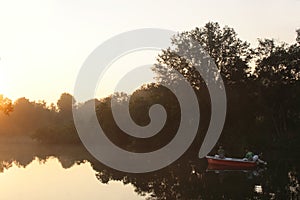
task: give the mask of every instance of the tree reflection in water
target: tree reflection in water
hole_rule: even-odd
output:
[[[105,166],[90,155],[82,146],[68,145],[52,145],[46,146],[35,143],[31,144],[6,144],[0,146],[0,171],[11,167],[13,163],[20,167],[25,167],[36,158],[43,163],[50,157],[56,157],[64,168],[70,168],[71,166],[85,162],[90,162],[95,171],[95,175],[100,182],[107,183],[112,180],[117,180],[127,184],[131,183],[136,188],[135,191],[141,195],[151,194],[147,199],[288,199],[299,199],[299,177],[298,175],[299,163],[291,162],[282,160],[274,162],[270,161],[267,169],[243,170],[207,170],[207,165],[205,160],[192,160],[184,156],[176,162],[169,166],[161,170],[155,172],[143,174],[133,174],[116,171]]]

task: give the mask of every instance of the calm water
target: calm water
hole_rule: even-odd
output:
[[[30,164],[25,167],[20,167],[17,163],[13,163],[11,167],[3,171],[0,176],[1,200],[18,200],[22,199],[39,200],[43,199],[46,200],[51,200],[55,199],[60,200],[73,199],[71,200],[94,199],[122,199],[126,200],[128,199],[137,200],[146,198],[135,193],[133,185],[129,184],[125,185],[119,181],[111,181],[107,184],[101,183],[95,176],[95,172],[92,168],[90,163],[87,162],[75,165],[65,170],[57,158],[52,157],[42,162],[37,159],[33,160]]]
[[[72,199],[144,199],[300,199],[299,193],[298,175],[299,163],[297,159],[291,160],[278,160],[274,161],[270,160],[267,168],[260,168],[252,170],[208,170],[206,161],[198,159],[194,160],[181,160],[164,169],[156,172],[144,174],[129,174],[110,169],[98,162],[85,151],[82,147],[69,145],[42,145],[34,143],[19,142],[9,143],[0,141],[0,199],[8,200],[31,199],[29,200],[42,199],[55,199],[59,200]]]

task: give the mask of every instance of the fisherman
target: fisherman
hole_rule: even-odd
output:
[[[226,158],[225,157],[225,151],[222,146],[223,145],[220,145],[218,151],[218,157],[222,159]]]
[[[260,159],[259,160],[259,156],[254,154],[254,153],[250,151],[247,149],[245,149],[246,153],[244,160],[250,161],[254,161],[259,164],[263,164],[266,165],[268,164],[264,161]]]
[[[253,161],[254,161],[259,164],[262,164],[267,165],[267,162],[264,161],[258,158],[262,156],[262,152],[258,157],[258,155],[254,155],[253,157]]]
[[[250,151],[246,148],[245,151],[246,152],[245,156],[245,160],[252,161],[253,161],[254,153]]]

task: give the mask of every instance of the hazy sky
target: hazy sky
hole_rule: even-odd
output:
[[[221,26],[228,25],[234,28],[241,38],[256,45],[256,38],[272,38],[291,43],[295,41],[295,30],[300,27],[300,0],[253,0],[249,1],[243,0],[211,0],[207,1],[195,0],[178,1],[172,0],[118,0],[103,1],[97,0],[79,0],[43,1],[37,0],[17,1],[13,0],[9,1],[0,0],[0,92],[11,99],[15,99],[24,96],[32,100],[44,99],[50,102],[56,102],[62,92],[68,92],[72,93],[77,74],[83,62],[91,52],[104,41],[117,34],[137,28],[163,28],[178,31],[189,30],[197,26],[201,28],[207,21],[218,21]]]

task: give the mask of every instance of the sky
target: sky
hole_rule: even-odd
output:
[[[253,0],[249,1],[243,0],[212,0],[208,1],[196,0],[177,1],[171,0],[160,1],[156,0],[112,0],[108,1],[100,0],[46,0],[42,1],[36,0],[18,1],[14,0],[8,1],[0,0],[0,93],[13,100],[24,96],[32,100],[45,100],[49,103],[57,101],[61,93],[67,92],[72,94],[77,75],[84,61],[95,48],[105,41],[120,33],[140,28],[160,28],[173,30],[177,32],[188,30],[201,26],[210,21],[219,22],[221,26],[227,25],[235,29],[241,39],[246,40],[255,46],[258,38],[270,38],[291,43],[295,41],[295,30],[300,27],[300,0]],[[147,55],[138,54],[130,59],[119,60],[115,65],[126,69],[135,64],[133,60],[139,60],[138,65],[141,61],[154,63],[157,52],[151,52]],[[111,73],[108,78],[108,83],[102,87],[104,91],[101,95],[109,94],[110,81],[116,81],[115,74]],[[149,74],[144,76],[145,82],[152,80],[153,75],[149,69]]]

